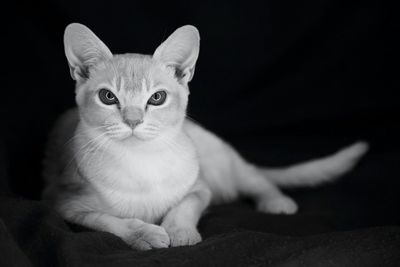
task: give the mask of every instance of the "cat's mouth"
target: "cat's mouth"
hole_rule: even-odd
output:
[[[122,141],[127,140],[135,141],[133,140],[145,141],[149,141],[155,138],[156,136],[156,134],[145,131],[139,129],[133,128],[135,129],[131,129],[128,133],[128,131],[118,137],[116,137]]]
[[[142,141],[148,141],[154,139],[156,136],[156,134],[148,132],[148,131],[143,130],[136,128],[135,127],[132,131],[132,136],[137,138],[138,139]]]
[[[154,139],[158,134],[158,133],[153,126],[153,128],[149,126],[149,127],[138,125],[135,127],[130,127],[126,125],[122,126],[123,125],[119,125],[113,128],[109,128],[107,133],[109,137],[114,138],[121,141],[128,140],[133,140],[148,141]]]

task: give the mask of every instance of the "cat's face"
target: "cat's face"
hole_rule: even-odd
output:
[[[103,43],[85,26],[78,24],[72,24],[67,27],[64,39],[66,53],[71,69],[72,77],[77,81],[76,98],[81,118],[88,126],[103,135],[118,140],[133,139],[148,141],[180,128],[184,119],[188,100],[188,83],[192,77],[199,49],[199,39],[197,30],[191,26],[187,26],[180,28],[171,35],[164,43],[159,46],[153,56],[135,54],[113,55]]]
[[[172,68],[166,67],[148,56],[129,55],[114,56],[111,60],[99,63],[90,71],[88,80],[77,89],[77,101],[82,118],[86,123],[113,138],[123,139],[133,136],[142,140],[150,140],[157,137],[165,132],[180,126],[185,116],[188,96],[187,87],[179,83]]]

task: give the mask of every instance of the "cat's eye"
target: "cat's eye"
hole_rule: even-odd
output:
[[[101,89],[99,92],[99,98],[103,104],[109,105],[118,104],[119,102],[117,98],[110,90],[106,89]]]
[[[162,104],[166,101],[167,93],[164,91],[158,91],[152,95],[148,101],[149,106],[150,105],[154,105],[157,106]]]

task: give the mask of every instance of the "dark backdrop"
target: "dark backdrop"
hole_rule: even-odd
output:
[[[63,31],[68,23],[79,22],[88,26],[106,43],[113,53],[133,52],[150,54],[174,29],[185,24],[192,24],[199,28],[201,36],[201,48],[195,76],[191,84],[189,115],[233,144],[247,159],[260,164],[279,166],[327,154],[358,139],[367,140],[371,145],[370,153],[356,170],[337,183],[319,188],[288,191],[300,202],[300,215],[315,211],[330,213],[337,221],[327,223],[336,230],[399,224],[399,184],[399,100],[396,93],[399,88],[398,68],[399,30],[398,15],[391,1],[348,1],[326,0],[300,1],[177,1],[100,1],[59,0],[55,1],[17,1],[2,7],[1,63],[2,67],[1,141],[3,148],[0,152],[0,190],[17,198],[37,200],[43,187],[40,173],[44,147],[48,133],[56,118],[65,110],[74,105],[74,84],[70,76],[63,48]],[[293,226],[289,223],[287,228],[275,228],[287,234],[314,232],[307,224]]]

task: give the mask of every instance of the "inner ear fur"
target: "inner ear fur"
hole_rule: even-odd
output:
[[[90,29],[83,25],[78,23],[72,23],[66,27],[64,35],[64,44],[65,54],[67,58],[72,78],[78,81],[88,78],[89,69],[100,61],[112,58],[112,53],[107,47]]]
[[[172,33],[156,50],[153,55],[153,58],[159,61],[169,67],[175,67],[175,77],[187,84],[193,77],[196,63],[199,53],[200,41],[200,36],[197,28],[191,25],[187,25],[179,28]]]

